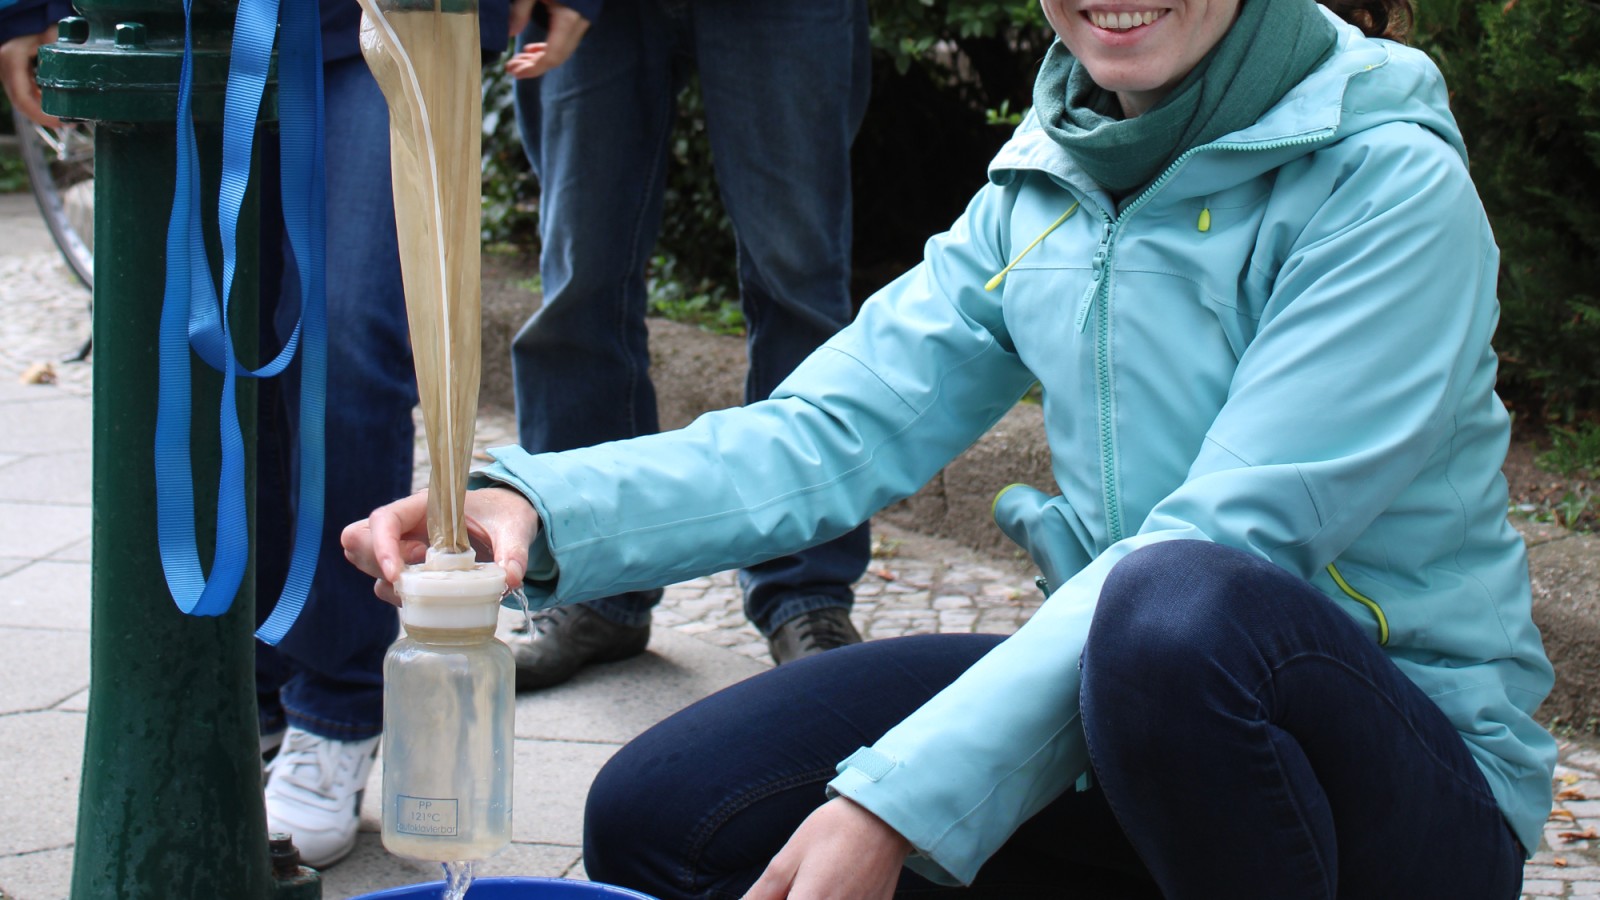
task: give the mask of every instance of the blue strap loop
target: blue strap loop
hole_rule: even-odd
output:
[[[222,170],[217,209],[223,258],[220,300],[212,276],[200,222],[202,196],[192,112],[192,0],[185,0],[185,45],[178,95],[176,180],[167,240],[167,272],[159,338],[160,376],[155,451],[159,545],[168,585],[181,612],[212,617],[227,612],[241,585],[248,560],[249,535],[245,489],[245,451],[236,402],[236,378],[279,375],[299,351],[301,370],[299,491],[292,556],[283,594],[256,636],[272,645],[283,638],[303,607],[316,566],[323,521],[325,387],[326,383],[325,202],[320,16],[314,0],[286,0],[282,8],[282,44],[278,58],[283,217],[303,296],[300,320],[283,349],[268,365],[252,370],[237,361],[228,315],[236,268],[239,219],[249,180],[256,123],[270,68],[280,9],[278,0],[242,0],[238,7],[224,108]],[[215,553],[209,577],[200,563],[196,542],[192,462],[189,450],[191,415],[191,351],[224,376],[218,426],[221,446]]]

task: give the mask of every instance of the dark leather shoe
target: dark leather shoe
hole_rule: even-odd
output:
[[[628,626],[615,623],[581,605],[570,605],[532,613],[530,625],[519,626],[507,636],[506,642],[512,650],[516,668],[516,687],[519,691],[548,687],[567,681],[585,664],[619,661],[638,655],[646,649],[650,634],[650,625]]]
[[[862,642],[862,638],[850,619],[848,610],[841,607],[827,607],[803,614],[780,625],[769,640],[769,648],[774,661],[780,665],[839,647]]]

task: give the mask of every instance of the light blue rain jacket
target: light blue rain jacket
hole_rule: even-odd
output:
[[[682,431],[545,456],[504,447],[484,474],[529,495],[545,524],[529,573],[529,597],[544,605],[575,602],[744,566],[836,536],[919,487],[990,427],[1038,379],[1060,497],[1012,490],[996,511],[1030,546],[1054,593],[1022,629],[875,744],[845,761],[829,789],[858,801],[912,841],[914,868],[945,882],[966,882],[1023,821],[1070,787],[1088,765],[1075,690],[1078,660],[1103,579],[1130,550],[1171,539],[1212,540],[1256,554],[1312,582],[1362,626],[1459,729],[1524,847],[1536,848],[1549,806],[1555,742],[1530,716],[1553,681],[1532,617],[1524,544],[1506,519],[1507,415],[1494,395],[1497,250],[1469,175],[1440,74],[1423,54],[1340,25],[1339,51],[1251,127],[1186,154],[1144,192],[1115,205],[1038,127],[1026,123],[992,163],[989,180],[951,230],[928,241],[925,261],[882,290],[764,403],[706,415]],[[1021,251],[1076,204],[1078,208],[1026,254]],[[1018,255],[1021,259],[993,291],[984,285]]]

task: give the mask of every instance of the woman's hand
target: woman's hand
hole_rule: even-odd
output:
[[[384,601],[399,605],[393,586],[406,565],[424,562],[428,546],[426,517],[428,492],[424,490],[375,510],[368,518],[348,525],[342,532],[341,541],[347,560],[376,579],[375,592]],[[520,587],[527,567],[529,547],[538,531],[540,521],[531,503],[519,493],[508,488],[486,488],[465,492],[465,524],[474,545],[486,548],[493,561],[505,570],[508,590]]]
[[[576,49],[590,25],[590,21],[574,10],[554,0],[538,0],[548,7],[549,22],[545,42],[525,44],[506,64],[506,71],[516,79],[530,79],[539,77],[564,63]]]
[[[842,797],[831,800],[807,817],[748,892],[744,900],[819,900],[887,900],[893,895],[904,860],[912,848],[908,841],[876,816],[854,802]]]

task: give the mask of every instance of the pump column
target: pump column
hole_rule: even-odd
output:
[[[164,289],[165,239],[174,186],[177,87],[183,53],[184,21],[181,0],[76,0],[83,17],[62,20],[58,42],[41,50],[38,74],[46,110],[60,117],[96,122],[93,454],[91,681],[71,897],[163,900],[208,897],[256,900],[275,896],[263,805],[253,677],[253,573],[225,617],[201,618],[180,614],[166,587],[157,547],[153,448],[157,405],[159,321]],[[235,5],[214,0],[194,0],[194,107],[210,239],[214,238],[223,95]],[[193,368],[195,495],[201,535],[213,534],[219,452],[216,419],[221,377],[197,360]],[[237,345],[246,364],[255,359],[258,206],[251,196],[241,213],[239,269],[232,306]],[[253,383],[242,379],[238,402],[253,474],[255,399]],[[209,565],[212,548],[202,545],[199,557]]]

